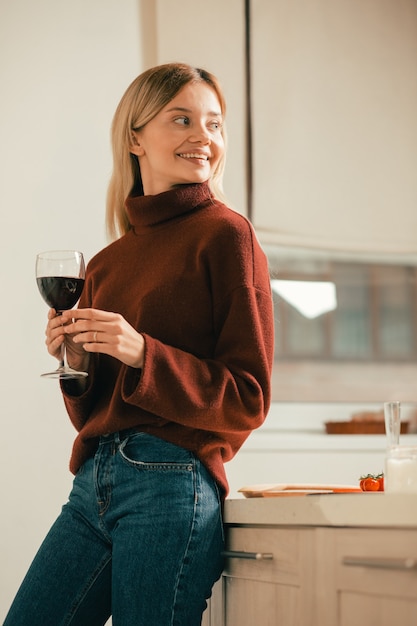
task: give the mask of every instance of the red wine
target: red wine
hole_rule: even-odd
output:
[[[84,286],[84,279],[71,277],[52,277],[38,277],[37,282],[40,293],[47,304],[58,311],[70,309],[76,304],[80,296]]]

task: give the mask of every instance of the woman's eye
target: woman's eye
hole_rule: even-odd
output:
[[[212,130],[220,130],[222,127],[222,123],[219,121],[214,121],[210,123],[209,126]]]
[[[175,123],[186,126],[190,124],[189,118],[185,116],[182,116],[174,119]]]

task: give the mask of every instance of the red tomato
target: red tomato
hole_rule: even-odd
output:
[[[385,474],[381,473],[377,475],[371,474],[362,475],[359,480],[360,480],[359,485],[362,491],[384,491],[384,475]]]
[[[362,489],[365,491],[379,491],[379,488],[380,484],[378,479],[371,477],[367,477],[364,481]]]

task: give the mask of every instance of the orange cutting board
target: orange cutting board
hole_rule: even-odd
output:
[[[261,484],[241,487],[238,491],[248,498],[259,497],[299,496],[304,495],[338,493],[363,493],[359,486],[353,485],[349,485],[318,483],[288,483],[284,484]]]

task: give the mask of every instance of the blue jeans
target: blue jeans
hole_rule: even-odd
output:
[[[223,532],[219,494],[213,479],[195,456],[182,448],[146,434],[134,431],[124,431],[101,437],[97,453],[83,465],[75,478],[69,500],[41,546],[19,590],[3,626],[97,626],[105,624],[111,614],[114,626],[198,626],[213,584],[221,574],[222,566]]]

